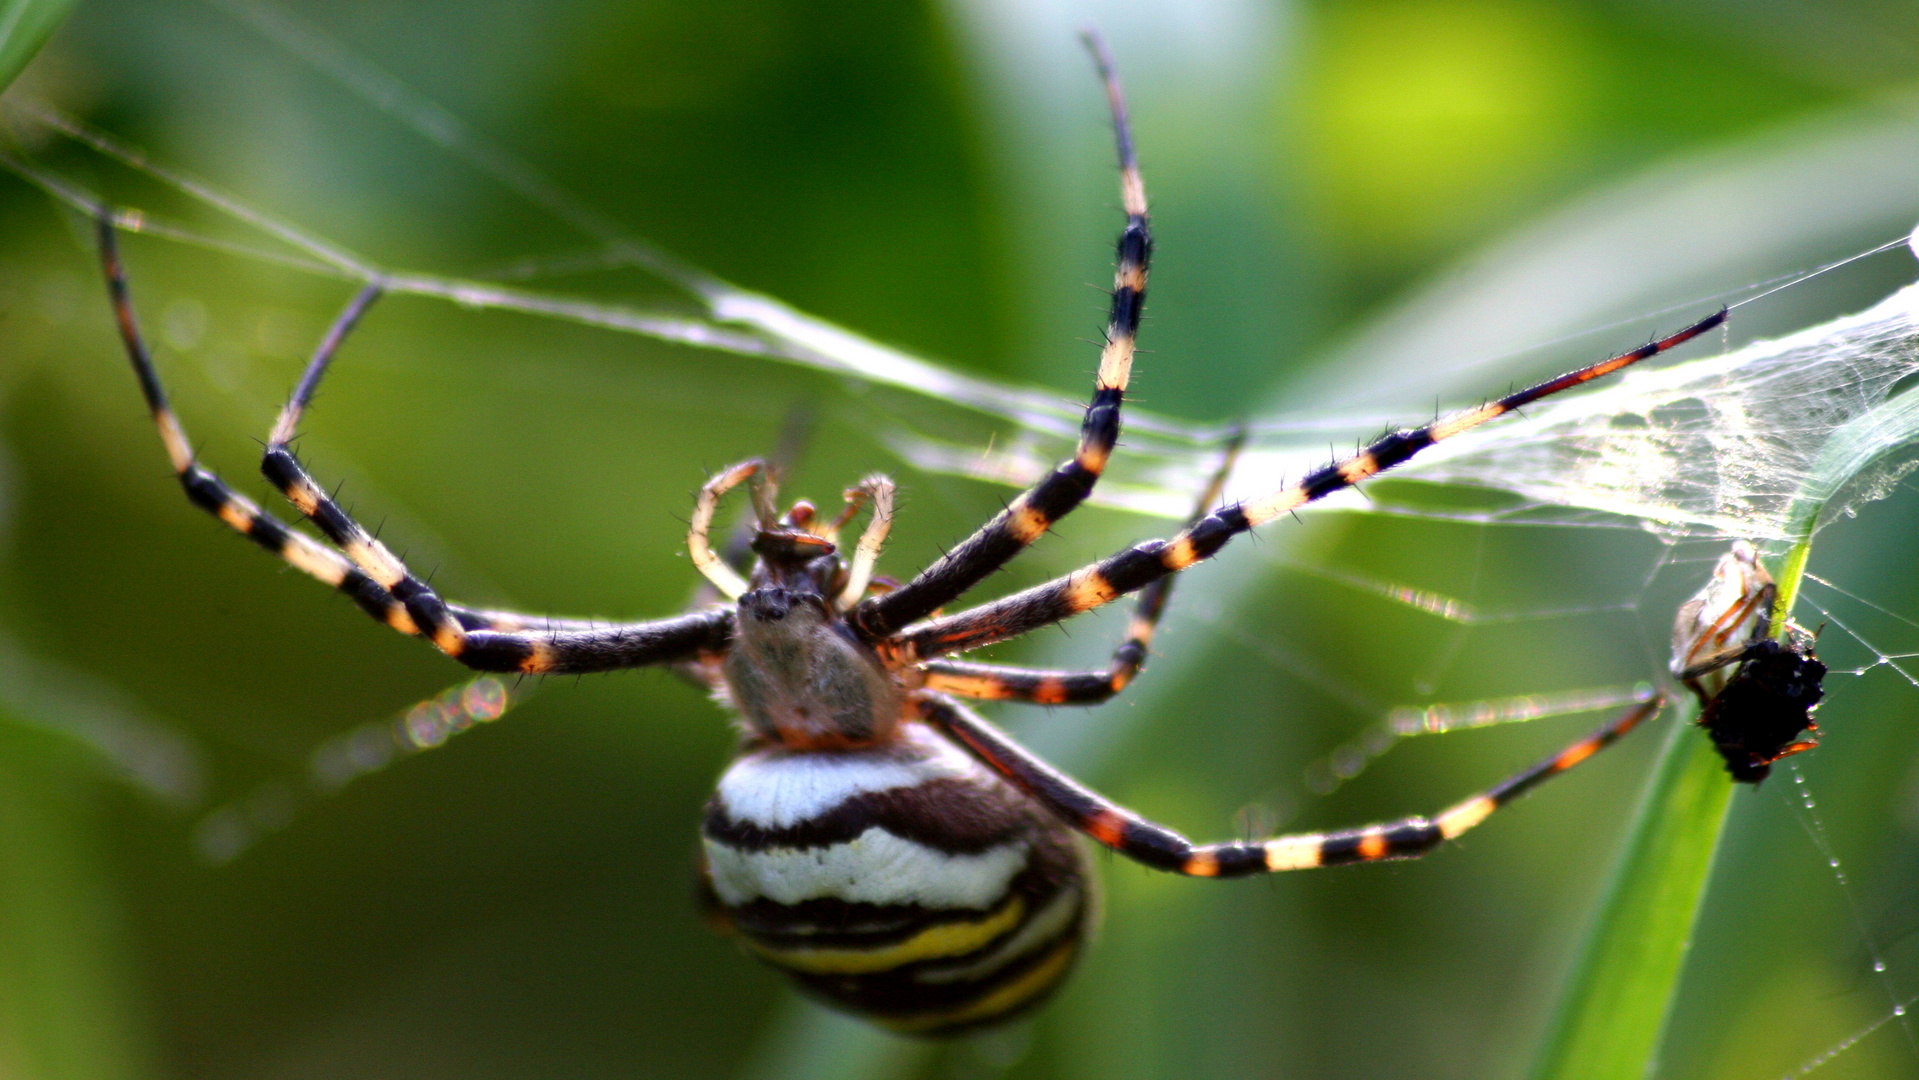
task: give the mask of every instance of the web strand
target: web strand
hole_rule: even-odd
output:
[[[1899,1000],[1895,1004],[1894,1009],[1809,1060],[1798,1068],[1786,1074],[1784,1080],[1798,1080],[1813,1073],[1858,1045],[1889,1023],[1899,1020],[1903,1023],[1906,1012],[1919,1002],[1919,994]]]
[[[1500,489],[1526,500],[1521,507],[1477,514],[1485,522],[1545,511],[1544,520],[1568,521],[1584,510],[1635,518],[1681,532],[1696,529],[1761,539],[1781,535],[1807,484],[1852,479],[1818,475],[1818,453],[1833,432],[1885,414],[1883,429],[1868,430],[1869,450],[1891,450],[1919,431],[1919,410],[1888,409],[1887,390],[1919,368],[1919,320],[1913,295],[1902,292],[1870,312],[1723,356],[1629,374],[1612,385],[1535,408],[1532,415],[1451,441],[1399,471],[1401,477]],[[769,299],[702,277],[707,316],[688,316],[376,265],[367,258],[168,166],[45,106],[9,104],[15,116],[58,132],[294,249],[292,256],[205,236],[127,210],[116,215],[120,227],[410,294],[585,324],[678,344],[797,364],[949,403],[1012,422],[1020,436],[983,453],[974,446],[944,444],[894,423],[884,441],[919,468],[1022,483],[1055,461],[1077,427],[1077,406],[1045,393],[994,384],[882,347]],[[1143,415],[1132,421],[1120,463],[1095,499],[1144,512],[1179,517],[1227,430]],[[1270,420],[1248,424],[1254,438],[1241,476],[1297,475],[1323,462],[1324,453],[1306,433],[1328,429],[1328,421],[1298,425]],[[101,201],[69,181],[16,155],[0,161],[71,208],[93,215]],[[1859,485],[1858,499],[1880,497],[1915,461],[1888,463],[1877,485]],[[1890,242],[1792,278],[1769,293],[1894,245]],[[1669,409],[1693,402],[1713,413],[1704,426]],[[1358,508],[1357,495],[1328,499],[1326,508]],[[1640,430],[1621,429],[1619,419],[1642,417]],[[1704,475],[1721,478],[1713,488],[1697,484]],[[1408,512],[1387,502],[1375,511]]]
[[[1919,1045],[1910,1014],[1919,996],[1902,994],[1894,978],[1887,950],[1873,930],[1850,874],[1838,855],[1831,833],[1798,758],[1784,763],[1791,776],[1791,786],[1778,792],[1845,899],[1850,931],[1866,955],[1869,976],[1885,1000],[1886,1012],[1785,1075],[1788,1080],[1810,1076],[1849,1052],[1886,1026],[1895,1024],[1902,1033],[1905,1048],[1914,1061],[1919,1061]],[[1914,655],[1888,652],[1866,635],[1847,617],[1803,591],[1798,599],[1819,612],[1821,625],[1830,633],[1835,631],[1871,655],[1872,661],[1850,670],[1835,669],[1833,673],[1849,675],[1856,679],[1882,667],[1895,671],[1908,689],[1919,688],[1919,679],[1897,661]],[[1919,621],[1842,586],[1821,575],[1808,573],[1805,580],[1907,629],[1919,630]],[[1828,738],[1844,737],[1845,729],[1834,724]],[[1828,694],[1829,706],[1841,695]]]
[[[1818,852],[1825,862],[1845,898],[1855,931],[1868,956],[1872,976],[1885,994],[1890,1006],[1889,1018],[1897,1022],[1915,1059],[1919,1062],[1919,1043],[1907,1014],[1909,1002],[1900,997],[1892,981],[1884,955],[1868,926],[1844,867],[1829,839],[1815,799],[1797,762],[1788,760],[1787,765],[1793,779],[1793,790],[1781,792]],[[1802,1069],[1800,1076],[1811,1069]],[[1833,1054],[1823,1056],[1828,1060]]]
[[[249,793],[212,808],[199,818],[192,835],[195,854],[208,865],[225,865],[240,857],[264,837],[287,827],[299,814],[365,776],[382,770],[398,761],[438,747],[475,726],[490,723],[525,701],[539,683],[486,675],[456,685],[409,708],[391,720],[364,724],[320,743],[307,757],[306,768],[299,776],[272,779],[255,786]]]

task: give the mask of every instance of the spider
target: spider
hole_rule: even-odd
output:
[[[1174,575],[1213,555],[1235,536],[1407,461],[1422,450],[1528,404],[1666,351],[1724,322],[1724,308],[1673,335],[1421,427],[1396,431],[1261,498],[1213,507],[1231,455],[1183,529],[1169,539],[1147,541],[1037,587],[951,615],[939,612],[1001,567],[1089,497],[1117,442],[1152,250],[1146,201],[1123,99],[1107,48],[1086,35],[1113,117],[1124,215],[1107,331],[1075,453],[962,542],[902,585],[873,577],[893,517],[894,483],[874,474],[846,494],[846,510],[829,520],[805,500],[779,511],[772,469],[756,458],[725,469],[699,489],[686,542],[694,564],[724,600],[663,620],[613,624],[477,609],[445,600],[316,484],[288,444],[341,343],[382,293],[377,280],[358,291],[324,336],[265,443],[263,474],[331,544],[287,527],[200,465],[173,413],[136,322],[110,212],[100,207],[98,247],[120,336],[187,499],[289,564],[345,594],[373,618],[477,670],[538,675],[668,666],[694,675],[737,714],[742,743],[705,810],[701,888],[714,914],[756,954],[818,996],[893,1029],[932,1036],[995,1023],[1035,1005],[1059,984],[1082,950],[1094,909],[1092,872],[1074,831],[1149,867],[1195,877],[1226,877],[1421,856],[1472,828],[1522,793],[1592,756],[1659,711],[1660,698],[1644,703],[1557,754],[1439,813],[1330,832],[1201,845],[1124,809],[1057,771],[960,703],[965,698],[1092,706],[1122,692],[1142,669]],[[1105,670],[1046,671],[961,661],[952,656],[1019,636],[1138,593],[1136,615]],[[750,567],[737,567],[713,549],[708,536],[723,496],[744,484],[751,498]],[[848,557],[842,557],[840,533],[863,510],[868,518]]]
[[[1679,610],[1673,633],[1672,673],[1701,701],[1700,725],[1705,728],[1735,781],[1756,784],[1768,777],[1772,763],[1815,747],[1818,742],[1798,738],[1803,732],[1818,733],[1818,727],[1811,714],[1823,696],[1822,682],[1828,668],[1813,655],[1813,636],[1789,622],[1785,641],[1769,635],[1777,589],[1772,577],[1758,564],[1754,546],[1742,539],[1719,559],[1707,584]]]

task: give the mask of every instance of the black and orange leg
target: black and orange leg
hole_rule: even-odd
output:
[[[197,463],[184,429],[171,409],[135,316],[110,214],[99,219],[99,247],[111,301],[123,343],[170,460],[190,501],[297,569],[346,594],[374,618],[410,635],[418,632],[402,604],[337,551],[291,529]],[[449,609],[467,629],[518,630],[534,629],[591,630],[606,624],[449,605]],[[358,297],[349,311],[356,320],[364,305]],[[337,347],[339,326],[328,338]]]
[[[346,594],[373,618],[405,634],[420,635],[422,624],[411,607],[382,582],[340,552],[288,527],[197,463],[184,429],[171,409],[135,315],[110,213],[102,215],[97,226],[100,257],[122,340],[164,446],[189,501],[297,569]],[[730,611],[704,612],[656,622],[613,624],[475,609],[440,603],[437,610],[443,626],[452,626],[466,645],[458,659],[477,669],[531,673],[596,671],[672,662],[724,651],[733,630]],[[371,300],[363,291],[330,332],[315,363],[323,369],[343,334]],[[304,398],[311,396],[312,385],[303,378]],[[342,511],[339,517],[359,529]]]
[[[1117,657],[1106,671],[1047,670],[943,660],[924,664],[923,688],[931,691],[980,700],[1008,700],[1047,705],[1097,705],[1117,696],[1140,670],[1142,663]],[[1132,643],[1130,637],[1122,652]]]
[[[1656,697],[1545,760],[1430,818],[1415,816],[1355,829],[1283,836],[1262,841],[1196,845],[1181,835],[1118,806],[1038,759],[999,730],[949,699],[924,693],[914,701],[922,718],[967,749],[974,757],[1100,844],[1149,867],[1197,877],[1231,877],[1343,864],[1419,857],[1481,823],[1492,813],[1548,779],[1569,770],[1616,741],[1663,708],[1664,698]]]
[[[448,655],[458,658],[465,650],[466,628],[455,618],[439,595],[339,505],[307,472],[289,447],[303,413],[342,343],[383,290],[376,282],[362,288],[328,330],[271,431],[262,457],[261,472],[282,494],[362,571],[402,605],[418,633]]]
[[[1053,671],[935,659],[923,665],[925,689],[976,699],[1015,700],[1050,705],[1095,705],[1118,695],[1142,671],[1150,652],[1151,642],[1177,577],[1170,574],[1140,590],[1127,634],[1105,671]],[[1243,430],[1230,437],[1221,463],[1201,493],[1186,524],[1189,528],[1203,518],[1220,498],[1244,442]]]
[[[197,463],[182,426],[172,411],[136,319],[111,217],[103,213],[97,224],[98,249],[120,335],[167,454],[189,501],[295,568],[346,594],[372,617],[408,634],[417,632],[411,618],[391,594],[337,552],[288,527]]]
[[[1220,508],[1170,539],[1147,541],[1098,563],[1036,587],[976,608],[937,619],[882,645],[897,663],[921,662],[1015,637],[1104,605],[1211,557],[1235,536],[1408,461],[1423,450],[1543,398],[1612,373],[1693,339],[1724,322],[1728,314],[1724,308],[1675,334],[1419,428],[1389,433],[1350,457],[1311,472],[1298,482],[1259,499]]]
[[[469,611],[450,605],[349,514],[307,473],[289,447],[301,416],[343,340],[378,295],[378,285],[369,285],[356,295],[326,335],[273,428],[262,461],[262,473],[363,572],[397,601],[420,634],[444,653],[478,670],[532,673],[576,673],[673,663],[722,652],[730,640],[733,623],[731,611],[715,610],[650,622],[594,626],[573,619],[561,624],[519,619],[523,628],[493,629],[512,616],[488,612],[489,626],[476,628],[460,617]]]
[[[1146,201],[1134,150],[1125,103],[1105,44],[1089,33],[1086,38],[1105,84],[1113,118],[1126,223],[1118,242],[1115,282],[1093,398],[1086,409],[1074,457],[1060,465],[964,541],[901,587],[860,602],[848,615],[848,621],[868,642],[884,639],[951,602],[1012,559],[1087,498],[1103,472],[1119,436],[1122,404],[1129,380],[1145,293],[1151,247]]]

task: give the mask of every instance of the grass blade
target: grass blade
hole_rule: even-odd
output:
[[[1638,807],[1624,851],[1603,896],[1599,912],[1568,983],[1532,1074],[1535,1080],[1635,1080],[1647,1073],[1690,939],[1732,789],[1716,750],[1693,726],[1696,707],[1689,700],[1676,706],[1654,777]]]
[[[0,90],[4,90],[39,50],[73,5],[74,0],[0,0]]]

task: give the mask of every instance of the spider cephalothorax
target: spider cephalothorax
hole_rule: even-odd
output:
[[[863,592],[868,582],[852,580],[852,572],[838,557],[832,531],[810,532],[812,508],[802,501],[782,522],[764,522],[754,531],[749,548],[759,557],[737,598],[734,637],[714,686],[739,713],[751,736],[800,750],[853,749],[892,739],[902,716],[902,688],[875,651],[846,625],[841,597],[850,599]],[[737,587],[725,574],[714,579],[722,591]],[[877,514],[870,529],[884,529],[886,518]],[[884,502],[890,515],[890,484]]]
[[[995,1022],[1040,1002],[1072,965],[1091,921],[1093,885],[1074,831],[1142,864],[1195,877],[1235,876],[1422,855],[1477,825],[1502,805],[1610,744],[1661,708],[1655,697],[1559,753],[1440,813],[1332,832],[1200,845],[1132,813],[1058,772],[959,703],[958,697],[1090,706],[1119,694],[1142,668],[1174,575],[1213,555],[1236,536],[1409,460],[1421,451],[1530,403],[1670,349],[1724,322],[1723,309],[1670,336],[1416,429],[1399,431],[1254,500],[1215,506],[1233,460],[1232,451],[1179,534],[1137,545],[1038,587],[946,616],[939,613],[1008,562],[1090,495],[1116,445],[1152,252],[1146,205],[1120,90],[1103,47],[1091,38],[1116,125],[1124,215],[1106,338],[1075,453],[924,571],[896,587],[872,576],[894,512],[892,481],[873,475],[847,494],[847,511],[828,523],[806,502],[778,514],[767,467],[756,459],[723,471],[700,490],[686,542],[693,562],[717,593],[677,617],[623,624],[475,609],[446,601],[316,484],[289,447],[296,425],[342,341],[382,292],[377,280],[360,289],[323,340],[267,441],[262,472],[330,544],[289,528],[199,465],[167,401],[133,313],[110,210],[100,207],[99,250],[124,343],[172,464],[190,501],[301,571],[343,592],[377,620],[479,670],[544,675],[668,665],[704,683],[739,713],[744,742],[706,809],[702,889],[717,920],[735,929],[750,949],[820,996],[899,1030],[937,1034]],[[1104,670],[1045,671],[966,662],[949,657],[1060,622],[1132,593],[1138,604],[1125,638]],[[746,482],[753,502],[751,535],[736,559],[714,551],[707,538],[722,495]],[[838,532],[864,506],[871,515],[848,559],[842,558]]]
[[[1811,715],[1822,698],[1826,666],[1815,657],[1813,636],[1788,623],[1784,640],[1770,636],[1777,587],[1749,542],[1739,541],[1717,562],[1709,582],[1679,610],[1674,629],[1672,671],[1701,701],[1699,721],[1725,760],[1728,771],[1735,781],[1757,784],[1768,776],[1773,763],[1818,745],[1799,736],[1819,730]]]

